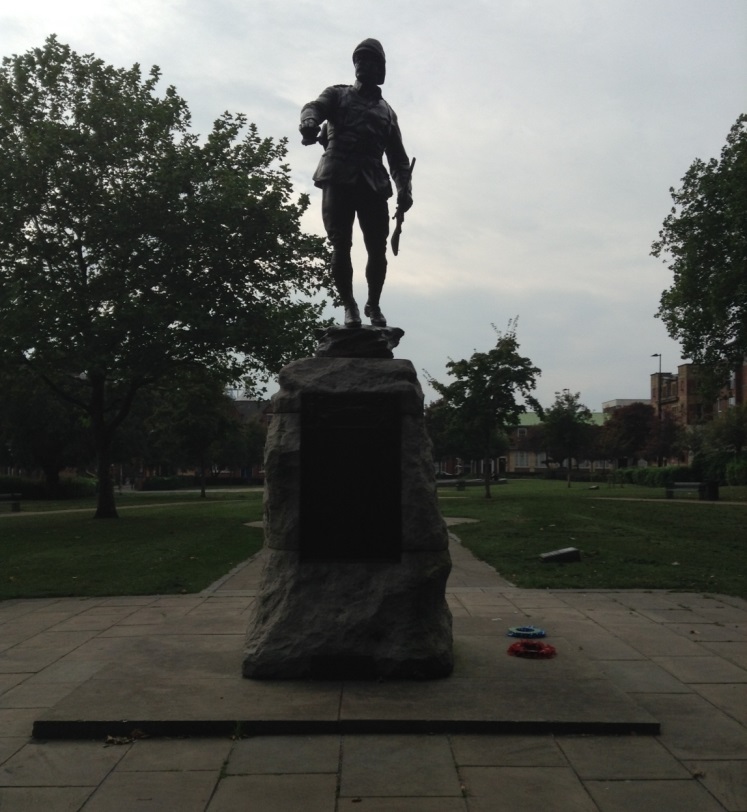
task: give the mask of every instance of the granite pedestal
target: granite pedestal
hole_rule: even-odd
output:
[[[411,362],[386,358],[318,357],[291,363],[281,373],[266,446],[265,541],[268,555],[255,614],[248,633],[243,675],[256,679],[427,679],[447,676],[453,669],[451,617],[444,594],[450,567],[447,529],[438,509],[430,443],[424,427],[422,390]]]

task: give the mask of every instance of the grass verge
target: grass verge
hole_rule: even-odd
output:
[[[630,487],[592,491],[587,486],[549,481],[515,481],[493,488],[494,499],[486,500],[480,486],[470,486],[466,491],[438,490],[443,515],[478,519],[478,523],[461,525],[455,531],[466,547],[516,585],[528,588],[578,589],[615,588],[685,590],[747,597],[747,558],[744,553],[747,518],[747,489],[721,489],[722,503],[701,503],[684,496],[671,501],[653,501],[658,493],[648,488]],[[23,513],[0,517],[0,598],[197,593],[260,549],[263,531],[245,525],[262,517],[261,492],[212,493],[203,500],[196,493],[123,495],[119,520],[93,520],[93,502],[65,502],[66,512],[29,513],[35,503],[25,503]],[[542,564],[539,554],[571,545],[582,550],[582,562],[568,564]],[[733,499],[743,504],[724,504]]]
[[[745,540],[747,521],[747,504],[704,503],[687,498],[664,501],[652,501],[652,488],[592,489],[579,484],[567,489],[564,483],[548,481],[513,481],[493,489],[493,499],[486,500],[478,485],[462,493],[439,490],[443,515],[479,519],[478,523],[459,526],[454,530],[465,546],[514,584],[524,588],[581,589],[611,588],[630,589],[666,589],[727,594],[747,598]],[[582,550],[582,562],[563,564],[542,563],[539,557],[541,553],[572,546]],[[722,488],[721,500],[740,498],[741,492],[725,494]]]
[[[18,514],[0,518],[0,598],[161,594],[187,593],[200,591],[261,548],[263,537],[261,529],[246,527],[247,522],[262,519],[262,493],[248,493],[239,498],[229,495],[175,504],[157,504],[153,498],[122,510],[120,520],[94,520],[87,506],[67,503],[69,510],[63,513]]]

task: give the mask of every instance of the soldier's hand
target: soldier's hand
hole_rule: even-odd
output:
[[[413,204],[413,200],[412,196],[408,190],[403,190],[398,193],[397,200],[397,207],[402,213],[407,212],[411,208]]]
[[[321,129],[313,119],[306,119],[301,122],[299,129],[302,136],[302,145],[309,145],[317,143],[318,136]]]

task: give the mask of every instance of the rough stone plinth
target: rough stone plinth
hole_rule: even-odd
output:
[[[444,595],[450,567],[447,529],[438,509],[430,443],[424,428],[422,391],[410,361],[378,359],[316,358],[292,363],[282,371],[266,448],[265,530],[268,559],[248,636],[243,675],[259,679],[325,678],[430,678],[447,676],[453,668],[451,617]],[[367,478],[351,470],[335,470],[336,454],[325,460],[324,443],[314,437],[315,458],[303,458],[303,403],[348,403],[353,392],[355,405],[386,402],[398,404],[397,442],[400,448],[398,470],[387,471],[386,466]],[[388,475],[399,480],[397,526],[386,531],[398,536],[377,541],[369,532],[365,548],[350,556],[321,561],[308,550],[340,549],[325,545],[325,534],[340,533],[340,527],[354,539],[382,512],[380,497],[392,498]],[[359,480],[365,483],[366,515],[351,517],[345,513],[345,503],[338,506],[339,519],[328,507]],[[302,493],[303,487],[318,489],[321,481],[328,489],[317,514]],[[358,467],[376,465],[376,459],[360,459]],[[345,426],[351,444],[356,441]]]
[[[398,346],[400,340],[405,333],[402,329],[394,327],[378,327],[365,325],[355,328],[351,328],[339,325],[335,325],[326,329],[317,331],[316,336],[318,344],[315,354],[318,357],[372,358],[393,358],[393,349]]]

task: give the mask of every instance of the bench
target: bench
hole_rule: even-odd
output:
[[[666,487],[666,499],[673,499],[676,493],[697,492],[699,500],[704,500],[717,501],[719,497],[718,490],[718,482],[670,482]]]
[[[5,493],[0,495],[0,502],[10,502],[10,507],[12,512],[20,512],[21,508],[20,506],[21,494]]]

